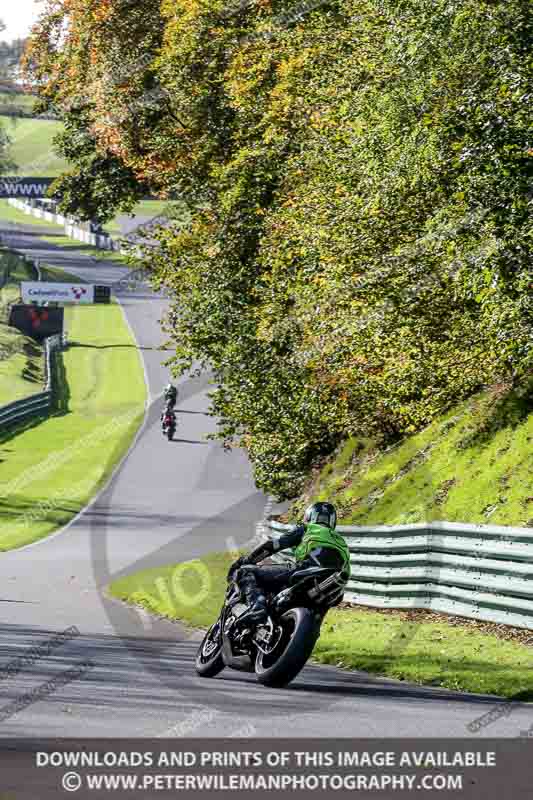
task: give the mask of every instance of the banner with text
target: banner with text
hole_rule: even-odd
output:
[[[90,304],[95,302],[95,293],[93,285],[85,284],[63,283],[31,282],[21,282],[21,289],[22,299],[25,304],[51,302],[75,304]]]
[[[529,800],[533,783],[532,746],[525,740],[419,739],[335,739],[229,739],[82,740],[43,739],[15,741],[10,736],[0,745],[1,797],[31,800],[74,796],[80,800],[104,798],[179,798],[185,800],[255,798],[294,797],[309,800],[356,798],[378,798],[388,800],[438,798],[442,800]]]
[[[36,199],[46,197],[49,188],[55,179],[53,178],[29,177],[23,177],[14,176],[10,177],[0,177],[0,198]]]

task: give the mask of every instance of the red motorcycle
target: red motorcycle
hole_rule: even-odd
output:
[[[162,433],[170,442],[173,438],[176,430],[176,419],[175,412],[171,410],[167,409],[162,416]]]

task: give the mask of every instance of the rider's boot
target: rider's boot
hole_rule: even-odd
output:
[[[244,568],[242,577],[239,582],[244,593],[246,601],[248,605],[248,609],[239,619],[239,624],[243,621],[256,623],[261,623],[267,619],[267,608],[266,599],[260,590],[258,586],[253,572],[249,572]]]

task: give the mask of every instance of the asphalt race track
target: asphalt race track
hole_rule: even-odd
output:
[[[338,737],[517,736],[531,724],[531,707],[523,705],[473,736],[465,725],[494,707],[495,698],[477,697],[375,678],[330,667],[308,666],[287,690],[271,690],[257,685],[253,676],[228,670],[212,681],[196,677],[193,666],[197,636],[170,622],[157,620],[104,598],[103,588],[118,575],[157,565],[182,561],[206,552],[250,541],[269,500],[255,489],[246,459],[241,452],[228,455],[216,444],[204,441],[214,422],[206,415],[208,378],[181,380],[176,441],[166,444],[159,431],[160,393],[170,377],[161,363],[166,355],[155,348],[162,342],[158,323],[166,301],[143,288],[119,296],[142,351],[151,397],[145,423],[130,454],[93,505],[65,530],[22,550],[0,554],[1,666],[73,625],[81,634],[11,677],[0,680],[0,708],[71,668],[91,662],[83,677],[65,685],[0,723],[1,737],[90,736],[334,736]],[[99,284],[118,280],[125,269],[79,254],[62,252],[37,237],[45,229],[0,222],[3,242]]]

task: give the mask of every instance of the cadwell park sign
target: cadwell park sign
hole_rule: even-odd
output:
[[[55,179],[53,178],[29,177],[21,177],[16,176],[12,177],[0,177],[0,198],[38,199],[46,197],[49,188]]]
[[[40,305],[51,303],[63,305],[68,304],[109,304],[111,296],[111,290],[109,286],[85,284],[22,281],[21,286],[21,292],[22,302],[27,305],[35,304]]]
[[[37,303],[42,304],[46,302],[84,304],[90,304],[94,303],[94,286],[86,284],[84,285],[78,285],[63,283],[31,282],[21,282],[21,293],[22,299],[25,304]]]

